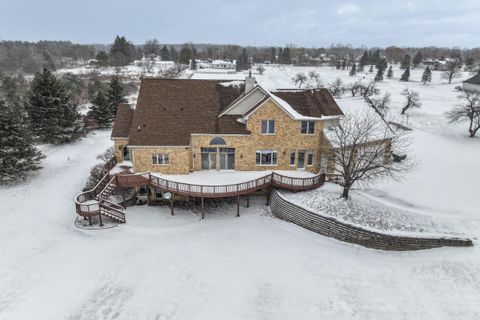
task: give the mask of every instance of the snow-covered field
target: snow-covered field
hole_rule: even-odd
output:
[[[208,214],[204,221],[193,213],[177,209],[173,218],[166,207],[133,207],[128,209],[126,224],[107,230],[78,230],[73,225],[75,215],[73,201],[75,194],[81,190],[90,169],[97,161],[96,156],[111,145],[108,131],[99,131],[76,143],[64,146],[41,146],[45,154],[44,169],[27,181],[15,186],[0,188],[0,319],[315,319],[480,319],[480,253],[477,240],[473,248],[445,248],[419,252],[382,252],[332,240],[271,217],[261,198],[253,199],[251,208],[241,208],[241,217],[236,219],[234,205],[226,204]],[[369,198],[400,211],[406,222],[427,221],[441,228],[446,224],[452,231],[473,236],[480,235],[479,199],[478,195],[480,139],[467,139],[464,127],[447,124],[442,115],[455,101],[457,81],[449,86],[434,72],[433,84],[425,86],[418,82],[399,83],[400,70],[395,70],[395,78],[379,84],[381,89],[392,93],[392,114],[399,114],[402,98],[399,94],[406,85],[419,91],[423,104],[421,109],[411,111],[408,122],[412,129],[412,154],[420,163],[418,168],[401,183],[383,182],[368,189],[357,189],[352,192],[364,200]],[[292,87],[291,78],[299,69],[308,74],[309,68],[269,68],[256,78],[266,87]],[[347,71],[320,68],[316,70],[325,84],[341,75],[345,82],[353,82]],[[355,105],[363,103],[361,99],[344,97],[338,103]],[[411,79],[419,81],[421,70],[413,70]]]

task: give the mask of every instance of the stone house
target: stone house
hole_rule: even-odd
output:
[[[119,105],[111,138],[114,142],[117,162],[131,161],[133,172],[152,172],[170,174],[187,174],[194,171],[205,170],[231,170],[244,171],[267,170],[303,170],[315,173],[322,172],[333,173],[333,162],[328,160],[330,146],[323,129],[343,117],[343,112],[326,89],[290,90],[269,91],[256,83],[254,78],[247,77],[245,81],[170,79],[146,78],[142,79],[137,105],[135,109],[125,104]]]

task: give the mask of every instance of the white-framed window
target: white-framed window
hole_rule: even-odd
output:
[[[296,151],[295,150],[291,150],[290,153],[290,166],[295,166],[296,155]]]
[[[167,154],[153,154],[152,157],[152,163],[156,165],[169,165],[169,155]]]
[[[302,121],[301,124],[301,134],[314,134],[315,126],[315,122],[313,121]]]
[[[275,132],[275,120],[262,120],[261,123],[261,134],[274,134]]]
[[[313,151],[309,150],[308,152],[307,150],[307,166],[312,166],[313,164],[314,155]]]
[[[257,150],[256,153],[256,165],[277,165],[277,151],[273,150]]]

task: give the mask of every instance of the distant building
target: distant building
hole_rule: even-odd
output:
[[[236,60],[223,60],[219,59],[211,60],[213,59],[208,59],[204,61],[198,60],[196,60],[197,64],[197,67],[201,69],[216,69],[231,70],[235,70],[236,68]]]
[[[465,91],[469,91],[478,92],[480,93],[480,73],[462,82],[462,89]]]

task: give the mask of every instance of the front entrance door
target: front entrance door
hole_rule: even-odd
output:
[[[306,152],[301,150],[299,151],[298,152],[298,161],[297,168],[300,169],[304,169],[305,167],[305,156]]]
[[[216,160],[217,148],[201,148],[201,169],[204,170],[216,169]]]
[[[233,148],[219,148],[220,156],[220,169],[223,170],[234,170],[235,168],[235,149]]]

